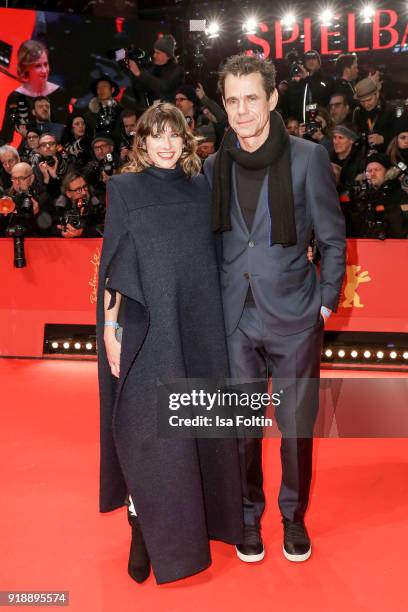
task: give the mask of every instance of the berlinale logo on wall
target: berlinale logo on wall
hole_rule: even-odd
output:
[[[367,271],[360,272],[362,266],[350,265],[347,268],[346,284],[344,290],[344,297],[346,298],[341,304],[343,308],[352,308],[353,306],[357,308],[363,308],[364,306],[361,302],[360,297],[357,292],[357,287],[362,283],[366,283],[372,280]]]
[[[92,290],[89,296],[90,302],[95,305],[97,301],[97,290],[98,276],[101,252],[99,247],[97,247],[90,261],[92,265],[93,269],[93,273],[91,278],[88,283],[92,288]]]

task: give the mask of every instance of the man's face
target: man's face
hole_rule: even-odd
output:
[[[377,105],[379,100],[379,91],[364,97],[359,100],[361,107],[368,111],[374,110]]]
[[[44,155],[52,155],[52,156],[56,155],[57,145],[56,140],[51,136],[46,135],[40,138],[40,140],[39,149],[41,154]]]
[[[96,91],[98,99],[102,102],[107,100],[111,98],[112,96],[113,90],[111,85],[108,81],[104,81],[102,80],[97,84]]]
[[[341,134],[335,133],[333,136],[333,145],[335,153],[341,157],[346,157],[352,151],[353,141]]]
[[[215,144],[212,142],[209,141],[198,144],[197,153],[202,160],[206,159],[207,157],[215,152]]]
[[[349,80],[352,81],[356,81],[358,77],[358,62],[357,57],[350,67]]]
[[[332,119],[335,124],[339,124],[345,120],[349,112],[350,108],[348,104],[345,101],[343,96],[332,96],[330,100],[329,107],[330,115]]]
[[[71,201],[74,204],[88,199],[89,195],[89,191],[88,186],[84,178],[78,177],[69,183],[68,188],[66,191],[66,194]]]
[[[169,60],[170,59],[168,55],[162,51],[155,49],[153,53],[153,63],[158,66],[165,65]]]
[[[98,161],[102,160],[106,155],[108,153],[112,153],[113,151],[113,146],[105,141],[101,140],[97,140],[94,144],[93,146],[93,150],[95,157]]]
[[[312,74],[316,72],[320,68],[320,64],[319,60],[315,57],[309,57],[304,63],[304,65],[307,71]]]
[[[35,102],[33,112],[34,116],[40,121],[50,121],[51,114],[50,103],[46,100],[40,100]]]
[[[136,125],[137,121],[136,115],[132,115],[132,116],[123,118],[123,125],[125,133],[129,136],[132,132],[134,133],[136,129]]]
[[[185,116],[192,116],[194,113],[194,106],[193,102],[188,99],[185,95],[181,93],[177,93],[175,97],[175,103],[177,107],[182,111]]]
[[[287,122],[287,130],[290,135],[295,136],[299,136],[299,122],[296,120],[291,120]]]
[[[6,152],[8,153],[3,153],[1,156],[1,162],[5,171],[9,174],[13,173],[12,172],[12,168],[18,163],[18,159],[14,154],[10,153]]]
[[[19,164],[21,163],[15,165],[11,173],[11,178],[12,184],[14,188],[17,192],[23,192],[28,190],[32,184],[35,178],[33,172],[31,168],[28,164]]]
[[[383,165],[377,162],[372,162],[367,165],[366,170],[366,177],[371,184],[377,189],[382,185],[385,179],[386,169]]]
[[[258,72],[247,75],[235,76],[229,73],[226,77],[224,87],[224,104],[230,125],[237,135],[243,150],[256,150],[267,138],[269,131],[269,122],[270,112],[276,107],[278,96],[276,89],[268,99],[264,88],[261,74]]]

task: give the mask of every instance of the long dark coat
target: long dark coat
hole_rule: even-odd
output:
[[[135,505],[157,582],[164,583],[190,575],[205,568],[211,563],[208,537],[232,543],[242,542],[242,504],[238,454],[235,440],[199,439],[166,439],[158,437],[156,430],[157,389],[156,382],[184,378],[217,378],[228,373],[223,320],[211,223],[210,191],[203,175],[189,181],[179,169],[173,171],[150,168],[140,173],[129,173],[113,177],[108,184],[108,205],[100,269],[97,324],[101,410],[101,454],[100,511],[107,512],[124,505],[127,492],[131,495]],[[119,381],[111,375],[103,342],[103,295],[105,286],[122,294],[120,319],[124,329],[123,333]]]

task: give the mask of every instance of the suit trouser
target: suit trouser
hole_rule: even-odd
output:
[[[280,453],[281,457],[282,477],[278,501],[282,516],[292,521],[302,521],[308,505],[312,470],[313,428],[317,416],[320,369],[320,359],[324,325],[321,317],[317,325],[300,333],[287,336],[281,336],[264,329],[256,307],[246,306],[236,330],[227,338],[231,372],[231,377],[242,382],[251,379],[265,379],[265,392],[267,388],[267,377],[272,374],[273,392],[284,386],[284,399],[279,406],[275,408],[275,417],[282,436]],[[265,507],[265,498],[263,490],[262,457],[262,438],[245,438],[238,440],[240,457],[243,494],[244,520],[245,524],[258,524]]]

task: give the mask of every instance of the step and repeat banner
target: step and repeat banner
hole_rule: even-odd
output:
[[[25,240],[27,266],[17,270],[13,264],[13,239],[0,239],[1,282],[0,287],[0,356],[42,356],[45,324],[80,324],[93,325],[95,321],[98,271],[101,251],[101,240],[97,239],[41,239],[29,238]],[[338,312],[331,317],[327,326],[327,331],[408,332],[408,240],[348,240],[347,271],[343,286]]]

